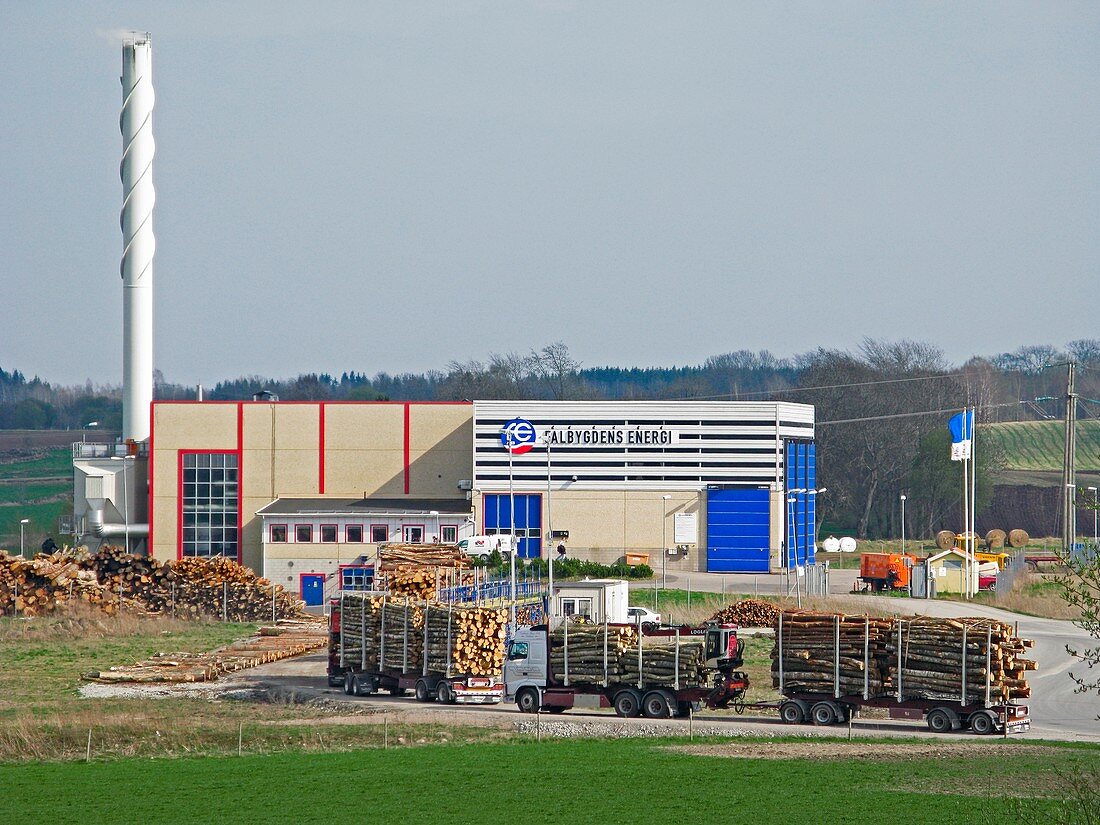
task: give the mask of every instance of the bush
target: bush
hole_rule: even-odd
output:
[[[620,560],[611,565],[604,565],[597,562],[566,557],[566,559],[554,561],[554,577],[559,579],[580,578],[602,578],[645,579],[652,578],[654,574],[652,568],[647,565],[628,566]],[[526,570],[529,576],[533,575],[549,577],[549,562],[543,559],[517,559],[517,571]],[[488,568],[501,576],[508,576],[510,567],[504,563],[493,564],[491,559]]]

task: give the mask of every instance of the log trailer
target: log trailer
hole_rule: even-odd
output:
[[[896,658],[895,682],[888,693],[876,689],[868,675],[875,663],[871,651],[869,621],[865,620],[868,630],[864,638],[862,655],[852,653],[849,643],[842,643],[840,621],[829,634],[832,650],[821,650],[814,661],[803,659],[815,672],[811,682],[831,684],[831,690],[805,690],[791,685],[806,673],[786,673],[784,668],[786,639],[784,615],[777,622],[776,647],[773,660],[773,684],[783,697],[777,705],[781,721],[790,724],[810,723],[821,726],[846,723],[863,708],[887,709],[890,719],[923,719],[931,731],[938,733],[965,730],[981,734],[1026,732],[1030,727],[1029,707],[1014,700],[1002,701],[991,692],[989,629],[977,629],[968,649],[966,634],[962,638],[962,654],[945,678],[953,684],[952,696],[942,695],[934,699],[919,695],[919,675],[914,678],[899,628]],[[978,686],[967,678],[967,662],[974,658],[967,652],[984,639],[986,643],[984,661],[970,664],[979,679]],[[848,674],[853,666],[861,673],[862,687],[854,686]]]
[[[554,640],[547,625],[518,628],[509,645],[504,667],[505,697],[526,714],[541,711],[560,713],[579,704],[580,696],[598,707],[612,707],[620,717],[664,718],[671,716],[685,716],[702,706],[712,709],[723,709],[741,703],[749,684],[748,676],[741,671],[743,642],[737,638],[737,625],[727,624],[698,627],[662,627],[649,630],[633,625],[603,624],[605,641],[609,630],[620,628],[637,629],[637,649],[638,679],[629,681],[611,675],[606,642],[602,679],[570,677],[569,626],[566,622],[563,637],[563,667],[560,677],[553,672],[551,653]],[[680,639],[704,637],[705,667],[711,677],[707,684],[681,685],[677,668],[666,678],[647,681],[643,676],[644,638],[665,637],[678,653]]]
[[[497,704],[503,699],[503,684],[498,676],[486,676],[452,672],[449,660],[443,670],[428,670],[428,656],[422,656],[420,666],[411,661],[408,652],[413,637],[421,634],[426,644],[429,627],[426,620],[423,629],[413,628],[410,613],[406,611],[402,622],[389,632],[397,634],[401,667],[370,667],[368,661],[384,662],[386,658],[386,635],[385,630],[377,641],[359,625],[345,628],[341,621],[341,598],[331,599],[330,625],[327,674],[330,687],[342,687],[346,695],[363,696],[385,690],[394,696],[405,696],[411,690],[418,701],[437,701],[447,704]],[[349,655],[347,649],[352,639],[361,653]],[[379,650],[371,650],[375,644]]]

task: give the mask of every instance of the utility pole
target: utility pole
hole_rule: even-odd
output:
[[[1072,552],[1076,531],[1076,470],[1075,466],[1076,444],[1077,397],[1075,390],[1075,362],[1068,362],[1065,420],[1063,474],[1063,509],[1062,518],[1063,540],[1063,551],[1067,556]]]

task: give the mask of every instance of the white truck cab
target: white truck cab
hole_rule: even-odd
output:
[[[503,670],[506,700],[512,700],[524,687],[533,687],[541,692],[547,685],[548,672],[547,637],[544,630],[536,631],[529,627],[518,627],[509,644]]]

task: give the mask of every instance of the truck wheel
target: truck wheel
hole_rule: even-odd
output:
[[[779,715],[783,722],[789,724],[803,724],[806,720],[806,710],[799,702],[793,701],[786,701],[779,707]]]
[[[349,672],[345,672],[343,679],[343,692],[348,696],[354,695],[353,684],[353,674]]]
[[[633,690],[624,690],[616,694],[613,702],[615,711],[618,716],[626,718],[637,717],[640,712],[641,700],[639,694]]]
[[[520,712],[525,713],[534,713],[539,710],[540,702],[538,692],[535,688],[527,687],[521,689],[516,696],[516,703]]]
[[[440,681],[437,687],[437,701],[442,704],[454,704],[454,696],[447,682],[444,681]]]
[[[838,719],[838,715],[836,707],[830,702],[821,701],[815,704],[811,710],[811,715],[814,725],[827,726],[835,724]]]
[[[645,717],[654,719],[661,718],[668,718],[670,714],[670,707],[667,699],[663,694],[658,691],[652,691],[644,695],[642,703],[642,711]]]
[[[426,682],[421,679],[416,682],[414,691],[415,699],[420,702],[430,702],[434,698],[429,691]]]
[[[975,733],[981,735],[989,734],[994,732],[996,725],[995,721],[992,715],[985,711],[979,711],[972,715],[969,721],[971,730]]]
[[[368,695],[369,691],[367,686],[357,673],[352,675],[352,695],[359,696]]]
[[[950,716],[947,711],[941,708],[935,708],[927,714],[926,721],[928,728],[932,731],[938,733],[946,733],[951,731],[952,727],[952,722]]]

